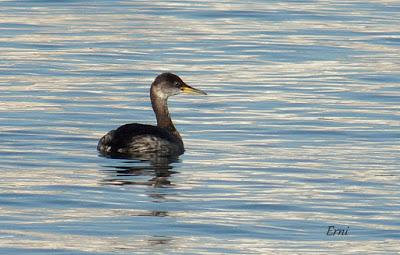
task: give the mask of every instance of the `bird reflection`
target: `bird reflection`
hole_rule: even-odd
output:
[[[172,163],[179,161],[177,157],[160,157],[156,155],[151,155],[147,154],[146,157],[140,156],[133,157],[120,162],[124,165],[106,166],[111,169],[105,171],[109,176],[101,181],[101,185],[140,185],[156,187],[165,187],[173,185],[169,179],[170,175],[178,173],[172,170],[173,168]],[[112,157],[115,158],[119,157]]]
[[[161,236],[153,236],[147,240],[150,246],[153,247],[159,245],[165,245],[169,243],[173,240],[171,237]]]

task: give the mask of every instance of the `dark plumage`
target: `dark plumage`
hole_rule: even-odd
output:
[[[115,130],[112,130],[102,137],[99,141],[97,148],[103,155],[119,156],[123,155],[131,157],[134,156],[140,157],[146,154],[156,154],[160,156],[175,156],[183,154],[184,150],[184,145],[181,136],[173,124],[169,114],[167,103],[167,97],[181,93],[206,94],[205,92],[191,87],[182,81],[178,76],[171,73],[164,73],[156,77],[151,86],[150,93],[151,103],[157,119],[157,126],[134,123],[121,126]]]

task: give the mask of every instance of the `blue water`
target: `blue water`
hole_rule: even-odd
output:
[[[159,2],[136,1],[0,1],[0,254],[394,254],[399,253],[400,225],[400,78],[400,5],[398,1],[330,2],[282,1],[171,1]],[[155,123],[148,95],[149,86],[157,74],[165,71],[174,72],[189,84],[208,92],[208,96],[177,96],[169,100],[172,117],[185,142],[186,153],[174,161],[147,161],[105,158],[98,155],[96,148],[98,139],[111,129],[128,122]],[[327,236],[329,226],[348,230],[347,235]]]

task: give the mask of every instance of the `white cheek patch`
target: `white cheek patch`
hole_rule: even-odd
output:
[[[164,93],[164,91],[162,89],[157,87],[157,88],[154,89],[154,92],[157,97],[161,99],[166,99],[170,96],[168,94]]]

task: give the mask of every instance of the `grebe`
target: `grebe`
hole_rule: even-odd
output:
[[[97,148],[102,155],[129,156],[139,156],[147,154],[155,154],[159,156],[178,156],[184,153],[184,145],[181,137],[179,133],[176,129],[172,121],[168,110],[167,101],[170,96],[176,95],[181,93],[198,94],[206,95],[205,92],[187,85],[181,78],[174,74],[170,73],[162,73],[156,77],[150,88],[150,96],[152,107],[157,119],[157,126],[134,123],[123,125],[116,129],[110,131],[99,140]]]

